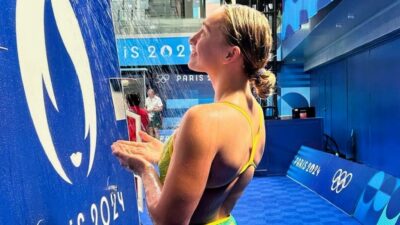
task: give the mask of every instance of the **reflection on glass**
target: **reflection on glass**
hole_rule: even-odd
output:
[[[115,29],[117,35],[130,35],[153,34],[163,35],[166,34],[171,34],[194,33],[199,27],[203,18],[217,8],[221,4],[221,0],[111,0],[112,11]]]
[[[142,108],[144,107],[145,91],[145,75],[138,75],[134,78],[110,78],[110,86],[111,94],[113,101],[114,109],[116,120],[126,120],[126,110],[131,110],[129,109],[133,107],[129,107],[128,96],[136,95],[138,99],[144,99],[137,106]],[[133,99],[131,102],[134,103]]]

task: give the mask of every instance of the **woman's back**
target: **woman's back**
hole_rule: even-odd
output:
[[[211,132],[217,134],[216,146],[218,146],[217,152],[213,160],[206,187],[198,205],[191,219],[191,223],[195,224],[199,224],[225,217],[229,215],[239,197],[252,178],[255,170],[254,166],[247,166],[248,163],[254,163],[258,165],[263,153],[265,141],[265,132],[263,116],[260,106],[253,99],[249,105],[233,105],[230,103],[218,103],[202,106],[207,113],[215,112],[218,120],[214,120],[215,131]],[[248,114],[251,124],[249,122],[244,114]],[[254,159],[251,159],[251,152],[254,151]],[[252,145],[255,140],[255,145],[252,151]],[[242,169],[246,169],[241,174],[240,173]],[[225,132],[217,132],[222,129]]]

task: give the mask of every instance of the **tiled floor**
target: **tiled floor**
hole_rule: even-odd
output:
[[[306,224],[325,225],[330,225],[359,224],[356,220],[345,214],[325,200],[321,198],[314,193],[285,177],[255,177],[246,190],[244,194],[238,202],[232,213],[239,225],[296,225]],[[152,224],[147,215],[144,214],[141,216],[143,225],[150,225]]]

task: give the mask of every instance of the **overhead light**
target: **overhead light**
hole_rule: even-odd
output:
[[[337,28],[342,28],[342,24],[338,23],[334,26]]]
[[[273,5],[274,4],[270,3],[269,2],[268,7],[271,11],[273,9]]]
[[[301,29],[310,29],[310,22],[306,23],[301,25]]]
[[[355,19],[355,18],[354,14],[350,13],[347,15],[347,19]]]

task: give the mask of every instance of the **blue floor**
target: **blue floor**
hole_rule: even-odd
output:
[[[334,206],[314,193],[305,188],[286,177],[255,177],[245,191],[244,195],[240,199],[232,213],[239,225],[279,225],[303,224],[328,225],[360,224],[356,220],[345,214]],[[143,225],[153,225],[145,212],[141,217]]]

